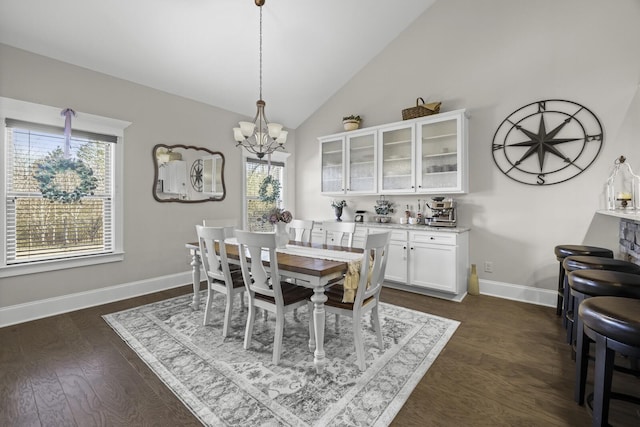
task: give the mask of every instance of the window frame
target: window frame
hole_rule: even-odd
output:
[[[281,198],[282,202],[281,207],[287,207],[287,195],[289,191],[288,186],[288,165],[287,160],[292,153],[277,151],[271,154],[271,160],[274,162],[278,162],[284,164],[283,169],[283,181],[281,184]],[[246,150],[243,150],[242,155],[242,163],[241,167],[242,173],[242,213],[243,211],[242,223],[243,229],[248,230],[250,225],[247,222],[247,208],[248,210],[246,187],[247,183],[246,176],[246,164],[248,159],[257,160],[259,159],[254,155],[250,155]],[[266,160],[265,156],[262,160]]]
[[[0,244],[0,278],[52,271],[120,261],[124,260],[123,235],[123,191],[124,131],[131,123],[126,121],[93,115],[77,111],[71,127],[97,133],[116,135],[118,141],[114,144],[113,157],[114,164],[113,171],[113,216],[112,220],[113,234],[113,251],[105,254],[73,255],[68,258],[28,261],[17,264],[6,264],[6,243]],[[64,124],[64,118],[60,115],[63,108],[44,105],[8,98],[0,97],[0,121],[1,125],[0,140],[0,163],[3,167],[0,177],[0,211],[4,213],[0,227],[0,242],[6,242],[6,230],[7,226],[6,209],[7,192],[6,183],[6,172],[9,166],[6,154],[7,144],[5,119],[8,118],[58,127]]]

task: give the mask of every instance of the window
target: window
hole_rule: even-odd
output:
[[[283,199],[285,192],[285,162],[271,160],[270,165],[268,161],[245,157],[245,172],[244,176],[245,186],[244,190],[245,200],[245,229],[252,231],[273,231],[273,225],[266,221],[263,221],[263,216],[275,207],[283,207]],[[260,200],[259,195],[260,187],[263,181],[269,174],[281,184],[279,201],[271,202],[264,202]]]
[[[121,196],[118,191],[120,178],[120,164],[123,122],[116,129],[104,125],[120,122],[79,113],[72,120],[72,132],[67,154],[60,109],[0,98],[3,102],[1,112],[4,126],[2,149],[5,167],[0,180],[3,189],[2,208],[5,220],[2,224],[2,262],[0,266],[0,277],[118,260],[122,260],[121,217]]]

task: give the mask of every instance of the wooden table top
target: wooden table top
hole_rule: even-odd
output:
[[[288,254],[277,252],[278,264],[280,270],[320,277],[334,273],[338,273],[345,272],[348,267],[347,262],[341,261],[336,261]],[[350,252],[362,253],[363,249],[312,243],[306,243],[291,241],[288,244],[293,245],[311,247],[321,249],[326,249]],[[240,259],[237,245],[230,244],[226,244],[227,257],[234,260]],[[188,243],[193,246],[198,247],[198,242]],[[268,265],[267,261],[264,265]]]

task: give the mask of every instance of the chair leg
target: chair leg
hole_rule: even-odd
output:
[[[587,376],[588,372],[589,354],[590,339],[584,333],[583,323],[580,321],[577,326],[576,364],[574,391],[574,399],[581,407],[584,403]]]
[[[365,361],[364,346],[362,334],[362,326],[361,317],[359,313],[354,313],[353,325],[354,335],[354,343],[356,352],[357,360],[357,365],[360,370],[363,371],[365,370]]]
[[[226,305],[224,319],[222,337],[227,338],[229,326],[231,322],[232,309],[234,293],[227,290],[226,301]]]
[[[309,342],[308,346],[310,351],[314,352],[316,347],[315,342],[315,326],[313,312],[314,306],[313,308],[313,303],[310,302],[306,305],[308,306],[309,318]]]
[[[252,336],[252,332],[254,324],[256,307],[252,303],[249,306],[249,311],[247,319],[244,342],[244,348],[245,350],[249,348],[251,343]]]
[[[559,316],[562,314],[563,299],[564,291],[564,279],[565,273],[561,260],[559,263],[559,271],[558,278],[559,276],[558,285],[558,292],[556,310],[556,315]]]
[[[607,339],[599,334],[596,338],[596,350],[594,374],[593,423],[594,426],[607,426],[608,422],[609,404],[611,392],[611,387],[613,371],[613,367],[615,352],[607,347]]]
[[[284,325],[284,314],[281,310],[276,313],[276,324],[274,341],[273,354],[273,364],[278,365],[282,350],[282,345]]]
[[[384,347],[382,334],[380,322],[379,319],[378,306],[377,304],[373,307],[372,311],[371,316],[372,325],[376,333],[378,341],[378,343],[380,351],[384,350]]]
[[[213,292],[209,287],[207,294],[207,298],[206,302],[205,309],[203,324],[205,326],[209,324],[212,311],[213,293]]]

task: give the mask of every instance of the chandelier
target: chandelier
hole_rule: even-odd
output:
[[[262,7],[265,3],[265,0],[254,0],[256,5],[260,8],[259,53],[259,99],[256,103],[257,107],[257,112],[252,122],[243,121],[239,122],[239,127],[233,128],[234,138],[237,143],[236,146],[241,146],[253,153],[260,159],[278,149],[284,149],[285,144],[288,132],[284,130],[282,125],[275,123],[269,123],[266,117],[264,109],[266,104],[262,97]]]

